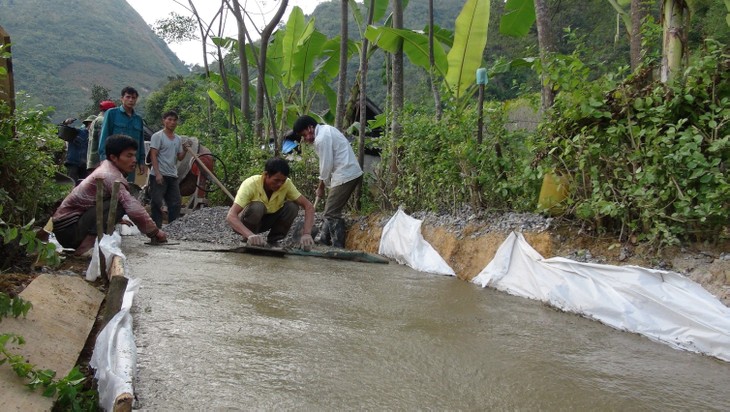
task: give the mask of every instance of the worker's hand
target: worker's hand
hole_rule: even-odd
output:
[[[192,142],[189,140],[184,140],[182,144],[183,151],[185,151],[190,148],[192,147]]]
[[[311,249],[314,244],[314,241],[311,235],[312,234],[303,234],[300,239],[300,246],[302,250],[308,251]]]
[[[123,225],[128,226],[130,227],[134,225],[132,221],[122,218],[119,223]]]
[[[160,185],[162,185],[164,180],[163,176],[159,173],[158,172],[155,176],[156,183]]]
[[[264,236],[255,234],[250,236],[249,236],[247,240],[247,244],[251,246],[265,246],[266,244],[266,240]]]
[[[161,230],[158,230],[156,234],[154,235],[153,240],[154,241],[158,243],[163,243],[167,242],[167,236],[165,232]]]
[[[315,193],[316,195],[316,197],[323,198],[325,194],[325,192],[324,187],[320,186],[318,186]]]
[[[139,165],[138,166],[138,173],[139,175],[143,175],[145,174],[147,170],[147,166],[142,164],[141,164]]]

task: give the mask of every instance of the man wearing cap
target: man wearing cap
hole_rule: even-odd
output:
[[[102,124],[104,120],[104,116],[107,110],[117,107],[116,104],[110,100],[104,100],[99,103],[100,111],[95,120],[94,120],[89,128],[89,142],[87,154],[87,169],[91,172],[98,166],[100,162],[98,150]]]
[[[313,145],[319,160],[319,182],[316,192],[316,198],[322,198],[325,193],[325,187],[330,188],[325,202],[324,221],[318,240],[322,243],[342,248],[345,246],[345,240],[346,230],[342,212],[347,203],[349,198],[362,179],[363,172],[349,142],[341,132],[332,126],[317,123],[311,116],[306,115],[298,118],[293,125],[293,133],[290,138],[297,142],[301,141]]]
[[[82,128],[77,129],[77,133],[75,138],[67,143],[67,156],[64,164],[67,170],[67,175],[77,184],[89,174],[87,170],[86,160],[87,156],[89,131],[88,129],[92,122],[95,120],[96,116],[92,115],[84,119]],[[68,125],[69,118],[64,124]]]

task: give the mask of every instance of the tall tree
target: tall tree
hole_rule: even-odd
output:
[[[254,134],[264,141],[265,141],[263,129],[264,105],[266,96],[265,89],[266,67],[266,59],[269,40],[274,30],[278,25],[288,5],[288,0],[282,0],[277,11],[270,22],[265,27],[261,34],[260,39],[259,62],[258,67],[259,75],[257,85],[257,89],[254,124]],[[274,129],[272,132],[277,133]],[[272,123],[276,120],[272,119]]]
[[[347,66],[349,53],[348,52],[348,0],[340,0],[341,7],[340,20],[340,45],[339,68],[339,72],[337,96],[337,102],[335,122],[335,127],[341,130],[344,128],[343,122],[345,114],[346,97],[347,89]]]
[[[439,121],[442,117],[441,99],[437,84],[436,77],[434,72],[435,68],[434,41],[434,23],[433,0],[429,0],[428,18],[429,36],[429,70],[430,80],[434,101],[436,117]]]
[[[247,55],[245,50],[246,42],[246,27],[242,11],[239,0],[232,0],[232,8],[230,2],[229,5],[236,19],[237,25],[237,31],[238,47],[237,51],[240,64],[240,72],[239,74],[241,86],[240,107],[244,123],[251,124],[251,118],[249,90],[249,76]]]
[[[370,45],[368,38],[362,35],[362,42],[359,73],[359,81],[360,85],[359,90],[359,131],[358,162],[362,169],[364,165],[364,157],[365,141],[367,126],[367,87],[368,65],[368,54]],[[375,0],[369,0],[368,14],[366,26],[373,25],[375,10]],[[356,189],[355,197],[357,210],[360,210],[360,203],[362,191],[362,181]]]
[[[630,48],[630,63],[632,71],[636,70],[640,64],[643,56],[642,43],[642,23],[647,14],[646,4],[646,0],[631,0],[631,9],[630,13],[631,17]]]
[[[392,113],[391,123],[393,154],[391,157],[390,170],[394,177],[397,176],[397,152],[396,154],[397,143],[402,134],[402,126],[401,121],[404,102],[403,77],[403,39],[399,37],[396,44],[396,49],[392,57],[392,93],[391,91],[392,105],[391,109]],[[393,28],[397,30],[403,29],[403,0],[393,0]]]
[[[548,109],[553,105],[555,97],[555,92],[546,69],[550,55],[555,52],[556,48],[555,42],[550,30],[550,20],[548,10],[547,0],[534,0],[536,21],[540,57],[543,65],[543,69],[541,77],[542,90],[541,99],[543,109]]]
[[[673,79],[676,74],[681,72],[683,61],[686,55],[688,27],[689,25],[689,9],[686,0],[663,0],[661,12],[662,17],[663,39],[663,49],[661,71],[661,81],[665,83]]]

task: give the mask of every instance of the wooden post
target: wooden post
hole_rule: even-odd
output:
[[[10,109],[10,116],[13,116],[15,108],[15,102],[14,79],[12,61],[12,57],[7,59],[0,57],[0,68],[5,69],[6,74],[0,77],[0,99],[4,100],[7,102]],[[11,42],[9,34],[0,25],[0,49],[5,52],[11,53]],[[15,135],[14,130],[13,131],[13,135]]]
[[[483,112],[484,96],[485,84],[479,84],[478,89],[478,128],[477,141],[480,146],[483,140]]]
[[[476,82],[478,86],[478,125],[477,142],[481,145],[483,138],[483,113],[484,95],[485,87],[488,81],[487,69],[483,68],[478,68],[476,71]]]
[[[107,219],[106,234],[113,234],[116,224],[116,217],[118,202],[118,196],[120,185],[119,181],[113,183],[112,191],[111,195],[109,213]]]
[[[103,197],[104,193],[103,178],[96,178],[96,225],[97,241],[101,241],[104,234]],[[106,272],[106,262],[103,253],[99,253],[100,274],[103,279],[107,279]]]

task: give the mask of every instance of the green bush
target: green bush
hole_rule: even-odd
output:
[[[576,76],[575,88],[561,92],[557,97],[554,108],[538,134],[544,154],[550,153],[543,165],[546,169],[557,169],[571,177],[570,213],[602,230],[614,231],[624,238],[632,236],[659,244],[673,244],[683,239],[715,239],[728,224],[730,212],[730,184],[727,171],[730,154],[730,57],[721,44],[707,40],[705,48],[678,80],[668,85],[650,79],[652,71],[648,68],[622,82],[618,82],[609,75],[590,83],[581,72],[563,73]]]
[[[380,145],[383,149],[382,159],[375,180],[382,207],[404,206],[412,210],[429,210],[439,212],[454,212],[466,205],[476,209],[503,210],[532,210],[537,194],[537,171],[531,168],[531,136],[523,132],[511,132],[506,129],[506,115],[504,103],[494,102],[485,105],[484,116],[485,131],[482,144],[477,143],[477,114],[475,110],[466,110],[461,112],[447,111],[440,122],[435,122],[432,114],[412,109],[403,116],[403,137],[397,143],[397,177],[390,172],[393,153],[387,138],[381,139]]]

